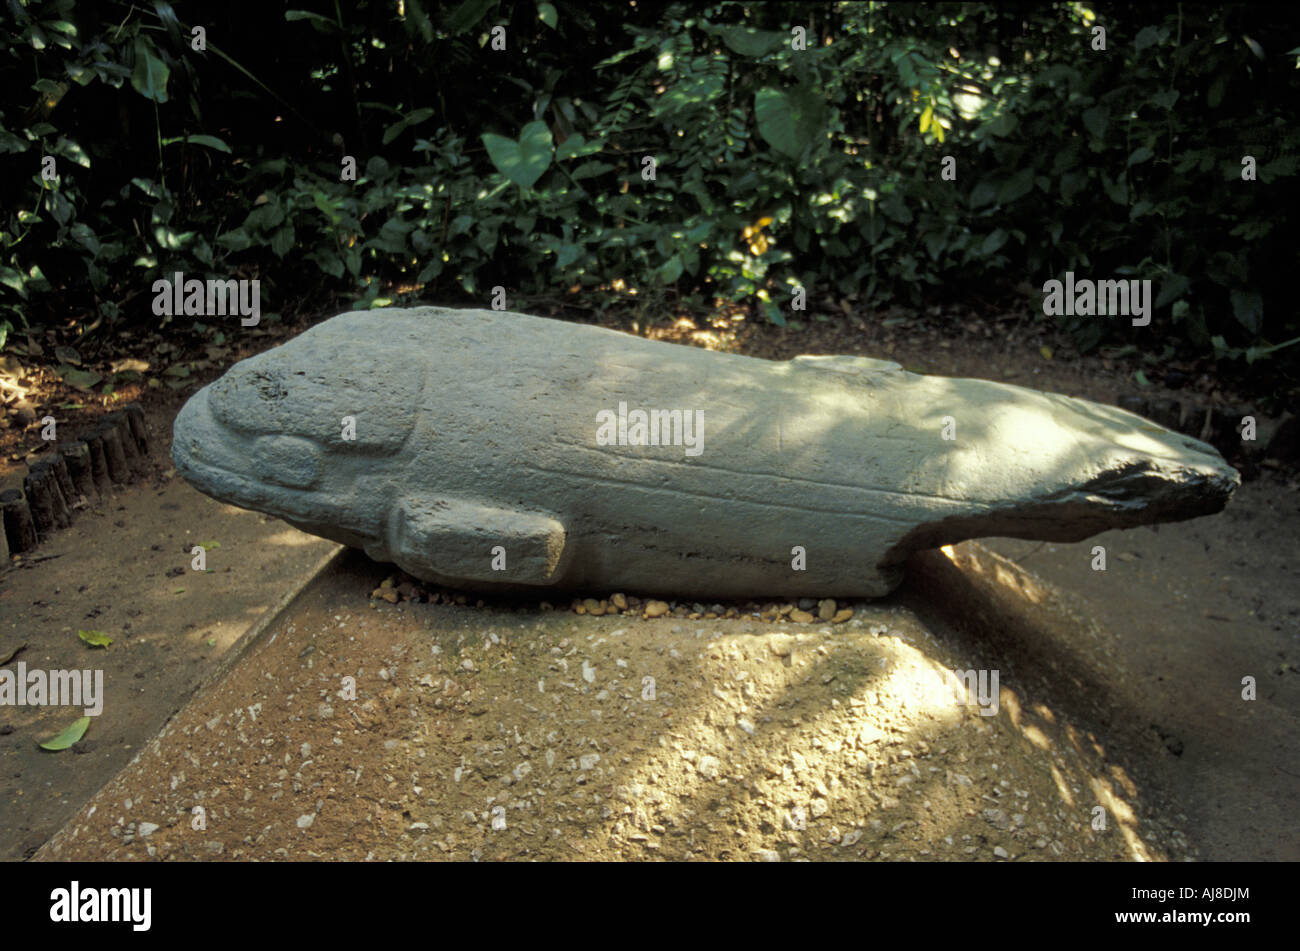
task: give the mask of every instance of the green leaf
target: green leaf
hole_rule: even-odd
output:
[[[285,12],[285,21],[292,21],[307,20],[318,32],[329,34],[338,34],[339,26],[335,21],[316,13],[303,10],[290,10]]]
[[[434,112],[433,108],[423,107],[409,113],[399,120],[386,128],[382,140],[383,144],[388,144],[409,127],[422,123],[432,116]]]
[[[533,121],[523,127],[519,142],[491,133],[484,133],[481,137],[495,167],[511,181],[523,188],[530,188],[540,179],[550,165],[553,153],[552,135],[545,122]]]
[[[670,284],[676,281],[681,275],[683,271],[683,264],[680,255],[674,255],[659,268],[659,276],[661,281],[666,284]]]
[[[1226,82],[1222,74],[1213,81],[1210,89],[1207,94],[1207,105],[1212,109],[1218,107],[1222,101],[1224,97],[1226,89]]]
[[[970,204],[973,209],[994,203],[1000,190],[992,182],[980,182],[972,191],[970,197]]]
[[[1247,362],[1252,364],[1255,360],[1265,357],[1278,350],[1300,343],[1300,337],[1297,337],[1279,344],[1266,347],[1253,347],[1247,348],[1246,353]]]
[[[386,127],[382,139],[382,144],[387,145],[400,135],[406,129],[408,124],[404,118]]]
[[[1020,199],[1030,192],[1033,187],[1034,168],[1023,168],[1004,183],[999,191],[998,198],[998,203],[1004,205],[1010,204]]]
[[[155,199],[159,199],[163,197],[163,190],[159,184],[147,179],[136,177],[131,179],[131,183],[142,190],[148,196]]]
[[[732,26],[721,31],[722,40],[732,51],[744,56],[756,57],[768,54],[780,47],[787,36],[779,32],[761,31],[750,27]]]
[[[340,223],[342,216],[339,212],[330,202],[323,192],[315,189],[312,193],[313,204],[330,220],[331,224],[336,225]]]
[[[22,273],[14,268],[0,266],[0,285],[8,286],[16,292],[21,297],[25,299],[27,297],[26,288],[26,282]]]
[[[278,257],[283,258],[294,246],[295,235],[294,228],[289,224],[276,231],[271,240],[270,245],[272,250]]]
[[[102,375],[96,372],[77,369],[66,365],[60,365],[55,372],[70,386],[83,391],[88,391],[103,380]]]
[[[887,195],[878,203],[883,214],[891,220],[901,224],[910,224],[914,220],[914,216],[903,199],[900,191],[893,191]]]
[[[1263,306],[1261,293],[1254,291],[1231,290],[1230,295],[1234,315],[1239,323],[1250,332],[1255,334],[1259,333]]]
[[[579,180],[604,174],[617,168],[618,166],[610,163],[593,160],[581,164],[574,169],[570,176],[575,180]]]
[[[49,196],[49,209],[51,217],[60,225],[66,225],[74,213],[74,207],[59,191],[50,191]]]
[[[1134,374],[1134,378],[1140,386],[1146,387],[1151,385],[1149,380],[1146,376],[1143,371],[1139,369]]]
[[[454,36],[471,29],[487,12],[497,0],[465,0],[446,18],[446,27],[449,33]]]
[[[169,73],[167,65],[155,55],[152,45],[142,36],[137,36],[135,42],[135,65],[132,75],[132,84],[136,91],[147,98],[159,103],[166,103],[168,99],[166,89]]]
[[[43,749],[54,751],[59,751],[69,748],[80,740],[86,732],[91,720],[89,716],[83,716],[75,721],[55,737],[38,745]]]
[[[1001,137],[1009,135],[1014,131],[1018,124],[1018,120],[1015,114],[1008,112],[1004,112],[987,123],[984,128],[989,134]]]
[[[993,254],[1005,244],[1009,237],[1008,232],[1004,229],[999,228],[987,236],[981,246],[980,253],[984,256],[988,256]]]
[[[1114,181],[1102,171],[1101,176],[1103,189],[1109,198],[1118,205],[1128,206],[1128,193],[1126,181],[1122,177]]]
[[[1271,184],[1276,178],[1294,175],[1299,167],[1295,157],[1284,155],[1259,167],[1259,180],[1266,184]]]
[[[556,149],[555,158],[557,162],[583,154],[582,150],[587,143],[585,139],[581,134],[575,133],[568,138]]]
[[[65,69],[69,77],[79,85],[85,86],[95,79],[96,73],[88,67],[78,63],[65,64]]]
[[[231,251],[236,252],[246,250],[254,245],[251,238],[243,229],[234,229],[217,237],[215,242]]]
[[[1136,149],[1132,152],[1128,158],[1127,163],[1130,167],[1147,161],[1154,156],[1153,150],[1144,146]]]
[[[1180,299],[1191,287],[1189,279],[1183,275],[1174,273],[1169,275],[1162,284],[1154,304],[1154,309],[1159,309],[1176,300]]]
[[[582,246],[570,243],[563,243],[557,254],[556,266],[561,269],[568,267],[582,256],[583,250]]]
[[[1134,44],[1136,53],[1140,53],[1145,49],[1159,42],[1160,36],[1160,32],[1157,27],[1147,26],[1140,30],[1135,38]]]
[[[112,642],[111,638],[101,631],[95,631],[79,630],[78,633],[79,638],[92,647],[102,647],[107,648]]]
[[[207,135],[192,135],[162,139],[163,146],[181,142],[203,146],[226,153],[232,153],[231,147],[218,137]]]
[[[1108,123],[1109,111],[1104,107],[1095,107],[1083,111],[1082,118],[1085,127],[1095,138],[1104,138]]]
[[[766,142],[779,152],[793,159],[798,157],[823,129],[828,112],[825,100],[804,86],[788,91],[765,87],[755,93],[755,113],[760,134]]]
[[[411,111],[405,117],[406,121],[409,126],[417,125],[426,121],[434,115],[435,111],[432,107],[422,107]]]
[[[931,259],[935,261],[939,260],[947,244],[947,239],[945,234],[938,232],[931,232],[924,235],[922,240]]]
[[[1153,103],[1162,108],[1167,110],[1172,109],[1181,94],[1176,90],[1163,90],[1152,94],[1151,98]]]
[[[538,17],[545,25],[552,29],[556,28],[558,20],[556,8],[550,2],[538,2],[537,7]]]
[[[421,284],[425,284],[441,274],[443,267],[443,263],[440,258],[433,258],[421,271],[417,277],[417,282]]]
[[[326,250],[317,250],[308,255],[309,259],[313,260],[324,273],[337,279],[342,277],[344,272],[344,265],[342,260],[338,255]]]

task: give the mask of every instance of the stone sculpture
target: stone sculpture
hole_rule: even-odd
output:
[[[514,313],[423,307],[348,313],[326,321],[280,347],[243,361],[193,396],[176,419],[173,455],[178,471],[203,492],[223,501],[273,514],[306,531],[357,547],[426,581],[467,589],[621,590],[692,597],[881,596],[898,584],[908,552],[988,535],[1073,542],[1108,529],[1191,518],[1220,511],[1240,480],[1213,447],[1117,408],[1005,384],[914,374],[890,362],[857,357],[809,356],[775,362],[642,339],[615,331]]]

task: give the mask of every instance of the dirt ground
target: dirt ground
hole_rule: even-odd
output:
[[[0,658],[26,645],[7,665],[105,668],[111,707],[72,750],[49,754],[35,745],[65,725],[66,710],[0,709],[2,858],[29,856],[70,818],[77,817],[40,857],[535,857],[1093,859],[1300,858],[1295,777],[1300,774],[1298,487],[1290,472],[1267,470],[1214,519],[1107,535],[1072,547],[996,540],[990,547],[1042,574],[1042,583],[992,554],[924,558],[900,593],[835,626],[717,620],[598,618],[490,604],[483,609],[369,601],[367,595],[388,570],[352,556],[315,583],[284,622],[187,708],[196,686],[217,676],[244,628],[309,575],[331,547],[265,517],[208,501],[169,475],[166,438],[155,439],[155,476],[88,514],[0,578]],[[931,372],[982,376],[1109,401],[1127,389],[1125,368],[1103,358],[1063,362],[1043,356],[1039,339],[973,331],[958,342],[846,323],[811,324],[799,333],[734,323],[675,327],[655,334],[770,357],[836,352],[886,356]],[[1002,697],[997,717],[900,693],[952,669],[1000,668]],[[193,541],[218,540],[205,573],[191,572],[187,552]],[[166,434],[182,393],[149,409],[156,435]],[[115,644],[92,650],[76,637],[85,627],[106,631]],[[1035,618],[1029,593],[1073,606]],[[1107,572],[1088,568],[1094,542],[1110,550]],[[1259,701],[1240,701],[1240,677],[1258,677]],[[336,697],[343,674],[357,677],[356,701]],[[1012,604],[1030,616],[973,623]],[[193,806],[208,809],[208,830],[191,830]],[[993,593],[974,583],[989,576],[1012,586]],[[146,753],[97,797],[94,793],[144,749]],[[1092,829],[1095,805],[1106,808],[1107,831]],[[645,676],[655,677],[655,701],[641,699]]]
[[[1300,559],[1295,535],[1300,509],[1295,495],[1279,493],[1275,484],[1255,482],[1243,485],[1225,511],[1214,518],[1103,534],[1076,545],[1043,545],[1017,540],[986,540],[989,547],[1078,596],[1099,626],[1112,634],[1117,689],[1142,719],[1136,726],[1160,738],[1170,755],[1152,759],[1153,777],[1160,785],[1177,790],[1190,823],[1189,835],[1205,856],[1225,860],[1300,860]],[[1105,546],[1111,559],[1105,572],[1089,568],[1093,545]],[[1251,702],[1241,699],[1244,677],[1253,678],[1258,695]],[[1115,725],[1113,716],[1101,728],[1108,734]]]

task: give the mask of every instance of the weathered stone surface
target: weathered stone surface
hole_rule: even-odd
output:
[[[242,362],[190,399],[176,420],[173,457],[179,471],[201,490],[221,500],[275,514],[301,529],[358,547],[425,580],[470,588],[511,587],[659,592],[682,596],[880,596],[897,584],[908,552],[984,535],[1074,541],[1104,530],[1206,515],[1221,510],[1240,479],[1212,447],[1120,409],[988,381],[916,375],[888,362],[854,357],[801,357],[781,363],[645,340],[617,332],[512,313],[419,308],[348,313],[324,322],[285,345]],[[676,430],[655,417],[669,444],[638,445],[637,410],[682,411]],[[796,545],[806,550],[806,570],[792,567]]]

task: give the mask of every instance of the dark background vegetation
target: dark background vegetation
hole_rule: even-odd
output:
[[[500,0],[273,3],[151,3],[3,0],[0,63],[0,340],[12,347],[36,331],[88,353],[107,346],[124,327],[157,327],[151,284],[160,276],[261,278],[264,321],[290,311],[422,301],[483,304],[496,284],[517,300],[596,308],[635,287],[639,306],[665,315],[733,301],[778,324],[790,319],[790,289],[808,288],[810,310],[845,301],[862,310],[993,296],[1036,300],[1044,281],[1072,270],[1083,277],[1151,279],[1157,306],[1149,328],[1115,318],[1059,318],[1077,352],[1117,346],[1155,369],[1173,357],[1207,363],[1281,409],[1294,397],[1300,321],[1296,306],[1300,80],[1297,5],[697,3]],[[220,342],[233,326],[171,317],[171,330]],[[339,181],[343,156],[356,157],[358,180]],[[1242,156],[1256,157],[1258,181],[1241,181]],[[807,28],[808,51],[791,50],[791,27]],[[957,159],[957,181],[940,180],[944,155]],[[488,31],[504,25],[507,50],[493,51]],[[56,157],[58,181],[41,178],[42,157]],[[1106,27],[1106,51],[1092,50],[1092,26]],[[640,175],[645,155],[658,162],[653,183]],[[206,51],[192,48],[192,28],[205,30]]]

